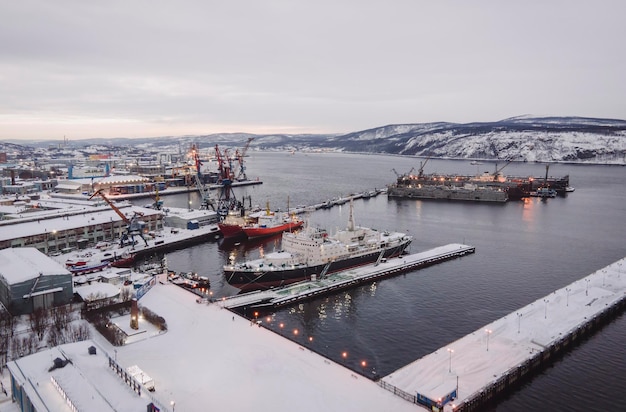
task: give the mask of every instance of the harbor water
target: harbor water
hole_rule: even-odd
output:
[[[382,230],[403,231],[415,237],[409,251],[413,253],[452,243],[468,244],[476,248],[475,254],[278,310],[274,313],[259,313],[259,319],[265,326],[366,376],[383,376],[543,296],[626,256],[626,167],[554,164],[549,167],[551,176],[570,175],[570,183],[576,190],[565,197],[546,199],[533,198],[501,204],[399,199],[388,199],[384,194],[354,201],[354,211],[357,224]],[[250,196],[252,204],[264,208],[268,202],[272,210],[319,203],[335,198],[383,187],[395,181],[396,174],[419,168],[424,159],[408,157],[329,153],[249,152],[246,172],[249,178],[262,180],[264,184],[235,188],[236,197]],[[620,410],[626,403],[623,380],[626,375],[626,364],[623,360],[623,343],[626,339],[626,316],[621,315],[493,407],[493,411],[564,410]],[[237,293],[223,278],[222,266],[228,261],[249,259],[280,248],[280,235],[268,239],[237,243],[221,240],[167,253],[168,267],[175,271],[193,271],[210,278],[213,298]],[[467,161],[430,159],[424,166],[424,173],[481,174],[505,165],[489,162],[476,166]],[[331,208],[308,213],[305,217],[308,223],[333,231],[347,226],[348,203]],[[532,163],[511,163],[501,170],[504,175],[544,177],[545,165]],[[200,199],[196,193],[168,196],[163,194],[164,207],[198,207]]]

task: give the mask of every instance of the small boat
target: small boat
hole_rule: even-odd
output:
[[[482,165],[483,163],[479,161],[473,160],[475,161],[471,161],[470,164],[473,165]]]
[[[136,254],[125,251],[120,257],[114,254],[111,262],[111,266],[121,268],[128,268],[133,266],[136,258]]]
[[[531,192],[531,196],[543,198],[554,198],[558,195],[557,194],[556,190],[546,187],[539,187],[536,192]]]
[[[79,275],[91,273],[95,272],[100,271],[110,266],[110,262],[105,260],[105,261],[89,263],[79,264],[74,265],[69,267],[68,270],[74,275]]]
[[[575,191],[575,188],[570,186],[568,186],[565,188],[565,192],[570,193]]]

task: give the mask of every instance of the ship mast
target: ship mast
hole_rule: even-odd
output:
[[[348,231],[353,231],[355,230],[355,226],[353,210],[353,197],[350,197],[350,209],[349,214]]]

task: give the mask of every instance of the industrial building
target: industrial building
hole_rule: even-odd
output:
[[[64,267],[35,248],[9,248],[0,251],[0,303],[14,316],[32,313],[39,308],[46,309],[56,306],[70,303],[73,297],[72,274]]]

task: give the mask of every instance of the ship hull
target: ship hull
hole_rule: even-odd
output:
[[[244,232],[242,226],[237,224],[232,224],[218,223],[218,226],[224,238],[233,238],[237,237],[244,236]]]
[[[245,227],[242,229],[245,235],[250,239],[264,237],[269,236],[286,231],[294,230],[299,228],[303,226],[303,221],[298,221],[296,222],[290,222],[285,224],[269,227]]]
[[[226,279],[228,283],[244,292],[248,291],[268,289],[306,280],[310,280],[313,275],[319,276],[325,268],[326,264],[321,264],[310,266],[301,266],[291,269],[276,269],[265,271],[230,270],[224,273]],[[329,274],[335,272],[376,262],[383,250],[376,251],[336,261],[331,264],[326,273]],[[383,257],[390,258],[401,255],[411,242],[409,242],[385,250]]]
[[[458,187],[448,186],[433,186],[428,185],[419,187],[390,187],[388,190],[388,196],[393,197],[423,199],[436,199],[481,202],[488,202],[503,203],[508,200],[508,195],[506,191],[488,188],[470,190]]]
[[[109,261],[104,261],[99,263],[71,266],[68,270],[74,275],[79,275],[91,273],[96,272],[103,270],[111,265]]]

